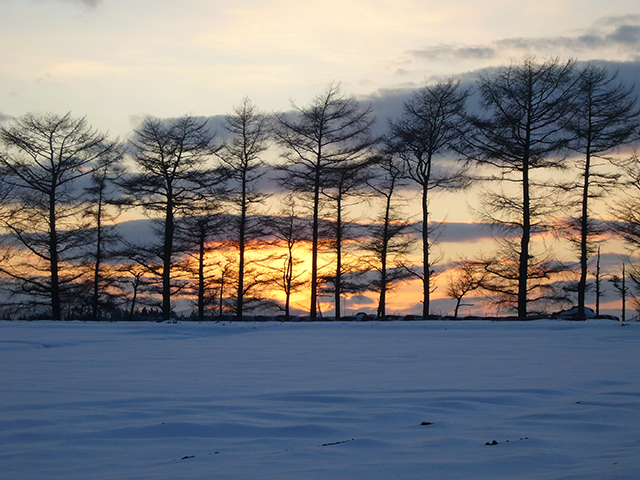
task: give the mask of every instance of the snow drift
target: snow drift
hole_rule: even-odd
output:
[[[640,325],[603,321],[570,322],[548,321],[524,322],[452,322],[196,324],[130,324],[27,322],[0,322],[0,477],[10,479],[324,479],[625,479],[640,478]]]

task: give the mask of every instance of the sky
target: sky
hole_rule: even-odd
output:
[[[526,54],[640,63],[640,4],[637,0],[587,1],[553,0],[514,4],[511,0],[454,0],[449,2],[416,0],[235,0],[136,0],[0,0],[0,45],[0,122],[27,112],[52,112],[86,116],[91,126],[125,139],[144,116],[172,117],[190,113],[208,116],[226,114],[246,96],[266,111],[288,110],[291,101],[304,106],[334,80],[348,93],[375,100],[380,109],[398,90],[414,88],[441,76],[464,75],[482,68],[503,65]]]
[[[603,62],[620,71],[625,82],[640,79],[640,3],[636,0],[546,0],[514,4],[513,0],[452,0],[447,2],[428,0],[235,0],[29,0],[0,0],[0,125],[27,112],[49,112],[86,117],[90,126],[125,140],[147,114],[162,118],[191,114],[212,117],[227,114],[246,97],[266,112],[289,110],[293,102],[304,107],[332,82],[340,82],[342,90],[372,104],[380,124],[401,112],[402,100],[413,88],[453,75],[471,81],[480,70],[507,64],[528,55]],[[448,207],[436,213],[436,220],[447,220],[450,245],[444,262],[451,261],[466,247],[461,241],[480,237],[470,231],[469,194],[440,202]]]

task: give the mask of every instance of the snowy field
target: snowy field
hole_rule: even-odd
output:
[[[640,479],[640,323],[624,326],[612,321],[432,322],[277,324],[113,324],[30,322],[0,322],[0,479],[302,479]]]

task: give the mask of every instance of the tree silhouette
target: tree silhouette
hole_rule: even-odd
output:
[[[473,152],[470,156],[481,165],[495,168],[498,173],[489,180],[500,180],[501,186],[513,184],[518,191],[490,191],[483,197],[484,207],[483,218],[500,228],[506,239],[501,251],[504,256],[489,262],[494,281],[490,282],[491,287],[503,296],[504,304],[514,306],[519,317],[526,317],[531,293],[546,290],[548,277],[559,270],[559,264],[547,255],[536,261],[537,253],[531,247],[531,235],[546,230],[544,222],[557,206],[549,202],[549,192],[540,190],[535,194],[534,188],[544,186],[531,176],[535,170],[559,169],[564,167],[563,154],[568,145],[567,127],[575,108],[576,80],[573,59],[563,63],[553,58],[539,63],[534,57],[526,57],[523,61],[499,68],[494,72],[482,75],[478,84],[484,116],[471,116],[470,120],[474,128],[466,137]]]
[[[421,225],[423,268],[422,280],[423,284],[423,318],[428,318],[430,311],[430,294],[432,290],[432,261],[430,257],[431,235],[429,224],[429,206],[432,192],[440,190],[461,188],[467,185],[467,178],[464,174],[464,169],[456,165],[446,156],[455,150],[455,145],[466,127],[465,106],[471,91],[460,88],[460,82],[451,79],[432,85],[427,85],[418,90],[404,105],[403,115],[397,120],[390,123],[390,136],[394,151],[407,163],[407,174],[421,187],[421,200],[422,220]]]
[[[165,121],[147,117],[135,134],[132,146],[134,151],[133,157],[139,171],[126,177],[122,183],[125,192],[129,197],[131,205],[142,208],[145,214],[156,219],[161,239],[161,245],[152,245],[148,243],[138,249],[146,254],[139,257],[139,262],[147,262],[149,272],[162,278],[162,314],[164,321],[171,318],[172,277],[171,272],[175,254],[174,243],[176,217],[204,199],[206,191],[221,181],[220,172],[214,169],[208,162],[218,147],[214,143],[214,135],[209,129],[206,120],[201,120],[189,115]],[[162,263],[158,265],[148,261],[154,256]]]
[[[413,274],[403,267],[407,263],[406,256],[416,241],[410,233],[411,222],[403,219],[402,214],[398,211],[396,200],[398,190],[406,185],[406,163],[391,155],[383,155],[379,160],[376,166],[375,173],[369,181],[370,188],[383,200],[383,208],[377,222],[371,226],[368,238],[363,243],[363,249],[372,255],[368,262],[369,266],[379,273],[379,278],[373,284],[379,294],[379,299],[377,311],[377,318],[386,318],[386,310],[387,292],[395,285],[410,278]]]
[[[0,141],[6,152],[0,155],[0,167],[5,171],[4,184],[12,189],[1,222],[22,252],[3,264],[2,271],[17,284],[16,294],[25,294],[38,306],[40,299],[46,298],[51,308],[51,318],[59,321],[62,317],[62,300],[76,297],[67,293],[75,281],[85,275],[86,270],[81,267],[81,261],[91,240],[82,219],[85,205],[85,193],[77,183],[108,165],[119,161],[122,153],[119,143],[108,140],[108,136],[92,129],[83,118],[74,118],[69,114],[62,116],[51,114],[40,115],[28,113],[17,119],[7,127],[0,127]]]
[[[220,247],[220,238],[226,238],[229,233],[229,216],[216,211],[217,207],[214,198],[208,198],[206,209],[181,218],[177,225],[177,239],[180,245],[179,251],[186,252],[184,260],[179,267],[188,279],[187,293],[193,294],[195,289],[197,317],[198,321],[204,321],[207,307],[211,302],[211,292],[213,288],[215,270],[207,258]],[[194,288],[189,288],[194,284]]]
[[[357,163],[370,154],[371,149],[375,142],[370,132],[374,120],[370,108],[361,108],[354,97],[345,96],[338,85],[331,84],[324,93],[316,97],[308,107],[299,107],[293,104],[294,114],[276,114],[275,139],[282,148],[286,163],[281,167],[284,177],[282,181],[285,186],[296,193],[309,196],[312,210],[312,261],[310,307],[310,320],[315,322],[317,315],[318,261],[321,190],[326,183],[330,172],[337,167]]]
[[[618,292],[620,294],[621,302],[621,318],[622,322],[626,322],[626,299],[630,292],[630,287],[626,283],[626,278],[627,278],[625,266],[625,262],[623,260],[621,271],[621,276],[613,275],[609,280],[610,282]]]
[[[276,270],[273,283],[285,293],[284,309],[285,321],[289,321],[291,317],[291,296],[302,288],[305,284],[304,276],[308,272],[297,270],[302,262],[295,253],[301,242],[308,242],[310,238],[306,222],[297,216],[296,207],[296,199],[292,194],[288,194],[282,201],[282,208],[279,214],[271,216],[266,220],[266,226],[276,245],[281,245],[286,248],[286,252],[276,258],[270,258],[268,262],[264,263],[263,268],[273,269],[273,260],[283,266]]]
[[[621,175],[600,170],[606,160],[606,155],[633,140],[640,126],[640,120],[637,104],[637,98],[633,94],[633,87],[626,87],[617,81],[617,74],[610,75],[606,68],[589,64],[580,73],[576,101],[576,110],[567,126],[569,131],[574,136],[571,146],[582,157],[576,160],[577,166],[580,171],[581,183],[570,185],[566,187],[576,191],[579,198],[575,204],[580,206],[579,216],[566,225],[565,232],[573,242],[579,253],[580,275],[577,289],[578,297],[578,317],[585,320],[585,295],[588,270],[587,266],[588,258],[596,251],[593,237],[606,232],[606,226],[601,222],[592,221],[591,203],[616,185]]]
[[[366,188],[372,173],[370,169],[372,163],[370,158],[363,158],[361,162],[351,162],[347,165],[342,165],[331,169],[321,190],[323,195],[329,201],[326,210],[326,227],[324,231],[327,245],[335,255],[335,268],[331,274],[322,275],[321,281],[323,293],[332,293],[334,297],[335,320],[339,321],[341,317],[340,299],[343,293],[355,293],[364,290],[364,286],[353,279],[349,282],[349,277],[357,276],[358,270],[362,268],[362,262],[355,262],[346,260],[350,244],[353,244],[354,236],[353,230],[355,226],[349,223],[347,213],[350,206],[361,204],[363,200],[368,194]]]
[[[449,275],[446,288],[446,295],[451,298],[456,300],[456,304],[454,310],[454,318],[458,317],[459,310],[462,305],[463,298],[469,293],[482,288],[487,272],[484,263],[472,260],[461,260],[456,263],[454,271]]]
[[[115,181],[125,172],[119,163],[105,165],[91,175],[91,186],[85,188],[88,204],[84,214],[91,222],[89,227],[94,235],[94,250],[88,254],[93,267],[93,280],[91,290],[91,319],[96,322],[100,315],[100,308],[112,303],[116,296],[110,294],[108,287],[116,283],[117,279],[114,275],[114,269],[105,262],[117,260],[117,244],[121,239],[114,224],[117,219],[120,209],[118,203],[117,194],[114,190]]]
[[[620,196],[614,200],[610,202],[609,207],[612,210],[615,221],[610,224],[614,231],[621,236],[630,248],[635,250],[640,248],[640,157],[636,154],[625,162],[621,164],[625,177],[623,182],[621,182]]]
[[[246,97],[240,105],[234,108],[233,113],[225,117],[224,127],[231,136],[225,143],[218,153],[219,156],[230,170],[230,177],[235,183],[232,195],[232,202],[238,213],[238,219],[236,237],[238,252],[238,278],[236,312],[237,318],[241,320],[243,313],[245,284],[245,253],[247,241],[255,238],[261,234],[260,225],[250,215],[255,207],[263,203],[268,196],[257,189],[256,183],[265,172],[265,165],[260,156],[268,147],[270,135],[270,125],[267,116],[256,108]]]

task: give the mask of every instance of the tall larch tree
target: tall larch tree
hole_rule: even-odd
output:
[[[269,147],[270,133],[270,126],[269,117],[257,109],[249,99],[245,98],[240,106],[236,106],[232,113],[225,117],[224,127],[230,136],[220,150],[218,154],[229,169],[233,183],[231,196],[231,200],[237,212],[237,231],[234,236],[237,243],[238,257],[238,279],[236,305],[236,317],[241,320],[244,309],[245,275],[247,271],[245,267],[246,261],[245,253],[248,241],[260,235],[260,224],[251,215],[257,213],[255,208],[263,204],[268,196],[258,189],[257,182],[266,172],[265,164],[260,155]]]
[[[619,148],[637,140],[640,123],[637,97],[633,94],[633,86],[626,86],[617,80],[617,74],[610,74],[606,68],[589,64],[579,74],[576,99],[576,110],[567,127],[574,138],[570,146],[579,155],[575,160],[582,181],[568,186],[576,201],[571,203],[580,206],[579,215],[566,226],[565,231],[579,253],[580,273],[577,290],[578,298],[578,317],[585,320],[585,303],[588,269],[588,259],[596,250],[596,244],[593,240],[594,236],[605,232],[604,222],[594,222],[592,215],[592,203],[616,186],[620,175],[606,168],[611,165],[611,156]]]
[[[369,253],[370,257],[367,261],[370,267],[380,275],[373,284],[378,292],[379,298],[376,316],[380,318],[386,318],[387,293],[395,286],[411,277],[412,273],[405,268],[408,262],[407,257],[414,246],[415,240],[411,231],[412,223],[399,211],[398,191],[407,185],[406,164],[398,158],[392,155],[382,155],[374,168],[374,173],[369,180],[369,186],[376,196],[382,200],[382,210],[371,226],[369,235],[362,245],[364,251]]]
[[[312,213],[312,261],[310,303],[309,313],[311,322],[317,319],[319,229],[321,209],[321,191],[333,169],[362,161],[364,157],[369,155],[375,142],[371,134],[371,129],[374,119],[371,108],[363,108],[354,97],[345,95],[337,84],[330,84],[323,94],[318,95],[307,107],[299,107],[293,103],[294,112],[287,114],[281,113],[276,115],[275,138],[282,149],[285,162],[281,169],[283,173],[283,184],[292,191],[308,197]]]
[[[16,294],[26,294],[37,304],[39,298],[49,302],[51,319],[58,320],[62,319],[62,298],[71,299],[70,289],[85,273],[79,264],[92,240],[86,229],[87,225],[83,217],[85,205],[85,193],[78,183],[82,179],[90,176],[108,164],[119,162],[122,150],[117,142],[109,140],[107,134],[97,132],[88,125],[85,118],[74,118],[69,113],[65,115],[27,113],[6,126],[0,127],[0,143],[3,147],[0,156],[0,168],[5,172],[4,184],[10,188],[5,214],[1,218],[5,231],[9,232],[21,253],[13,257],[13,262],[3,263],[2,270],[17,286]]]
[[[430,295],[432,288],[432,262],[430,257],[432,242],[429,224],[430,212],[430,199],[435,192],[450,189],[463,188],[467,183],[467,178],[464,173],[465,168],[457,163],[451,158],[462,132],[466,127],[465,110],[470,90],[462,88],[459,81],[451,79],[432,85],[426,85],[418,90],[414,94],[404,105],[404,112],[400,118],[390,123],[390,137],[393,149],[406,163],[408,176],[420,187],[422,255],[423,272],[421,276],[423,284],[423,319],[430,315]]]
[[[574,113],[577,78],[573,59],[563,62],[557,59],[550,59],[540,62],[531,56],[483,75],[478,82],[483,114],[469,118],[474,128],[468,138],[473,151],[473,158],[481,165],[493,168],[497,173],[488,179],[499,181],[501,187],[515,185],[514,191],[490,191],[484,198],[484,219],[496,225],[505,234],[499,257],[486,264],[490,274],[485,287],[502,297],[505,305],[515,307],[519,317],[526,317],[528,303],[532,294],[535,300],[542,301],[545,296],[541,293],[547,289],[549,277],[559,266],[549,258],[538,261],[531,244],[532,234],[543,232],[556,205],[549,203],[549,192],[543,189],[543,183],[532,176],[535,171],[546,172],[552,169],[564,168],[569,139],[566,128]]]
[[[136,131],[132,142],[133,158],[138,170],[127,177],[121,184],[129,197],[131,205],[142,208],[145,213],[157,222],[160,236],[160,245],[153,245],[149,242],[138,246],[142,253],[150,253],[161,261],[159,265],[149,261],[150,255],[140,255],[140,262],[145,263],[150,274],[161,277],[162,313],[163,320],[169,320],[171,316],[172,277],[171,272],[176,253],[174,246],[177,217],[202,200],[205,194],[213,184],[220,182],[220,176],[211,163],[212,157],[218,148],[214,142],[214,134],[210,129],[206,120],[187,115],[182,117],[165,120],[147,117]]]

